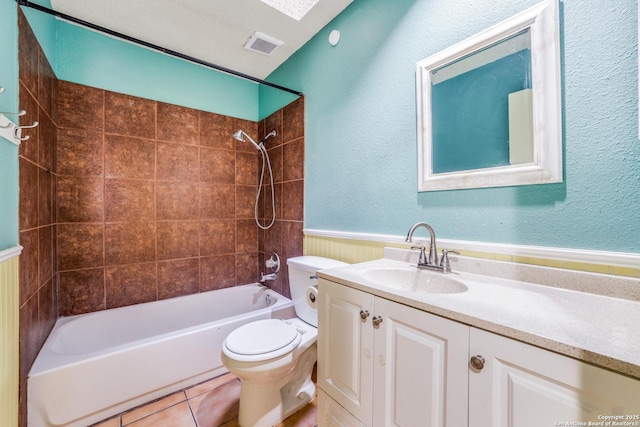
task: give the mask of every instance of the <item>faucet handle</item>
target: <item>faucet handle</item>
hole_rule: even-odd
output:
[[[419,261],[418,259],[418,264],[427,264],[427,258],[424,245],[419,245],[421,246],[411,246],[411,249],[420,250]]]
[[[461,255],[460,254],[459,252],[455,250],[451,250],[443,249],[442,252],[442,257],[440,263],[440,268],[441,266],[443,272],[446,273],[450,273],[451,269],[449,260],[448,255],[449,253],[453,253],[457,255]]]

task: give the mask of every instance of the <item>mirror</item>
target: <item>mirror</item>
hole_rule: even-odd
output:
[[[547,0],[503,22],[417,63],[417,102],[419,191],[428,191],[562,182],[562,141],[558,1]]]

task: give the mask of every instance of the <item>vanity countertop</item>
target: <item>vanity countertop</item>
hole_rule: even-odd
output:
[[[640,379],[640,302],[636,301],[482,275],[463,272],[454,272],[444,276],[463,282],[468,288],[467,292],[444,294],[422,293],[406,291],[385,287],[363,278],[361,271],[372,266],[388,268],[414,266],[406,262],[387,259],[382,259],[317,272],[320,277],[431,313],[540,347]],[[434,275],[443,274],[438,272],[426,272]]]

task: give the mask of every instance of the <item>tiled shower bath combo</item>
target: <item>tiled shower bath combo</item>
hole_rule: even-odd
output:
[[[58,316],[68,316],[197,293],[256,281],[267,257],[276,251],[285,263],[287,258],[302,254],[304,131],[304,97],[257,123],[57,80],[21,10],[19,14],[20,107],[30,113],[20,119],[41,124],[25,133],[31,139],[20,146],[20,243],[24,247],[20,262],[20,424],[26,426],[27,373]],[[253,218],[253,204],[258,181],[259,157],[251,144],[238,142],[230,136],[240,128],[257,138],[275,128],[277,135],[268,145],[275,180],[276,222],[270,230],[258,230]],[[285,268],[269,286],[286,296],[288,292]],[[271,200],[261,199],[261,206],[270,206]],[[270,215],[270,209],[260,209],[260,215]]]

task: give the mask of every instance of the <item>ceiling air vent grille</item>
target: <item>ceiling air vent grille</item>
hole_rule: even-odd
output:
[[[279,40],[260,32],[255,32],[247,41],[244,45],[244,48],[253,51],[267,55],[271,55],[283,42]]]

